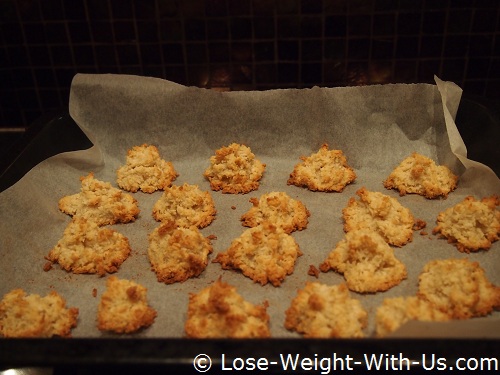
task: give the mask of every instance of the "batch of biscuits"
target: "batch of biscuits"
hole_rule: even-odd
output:
[[[117,170],[116,189],[110,182],[100,181],[91,173],[81,179],[81,192],[59,199],[59,210],[72,217],[61,238],[47,255],[46,272],[56,264],[65,271],[77,274],[115,274],[131,252],[128,238],[107,225],[134,222],[141,211],[132,193],[147,194],[163,190],[152,211],[152,216],[159,224],[148,236],[147,256],[158,281],[167,284],[180,283],[199,276],[206,270],[212,251],[211,236],[204,237],[200,229],[207,227],[216,219],[217,213],[211,193],[191,184],[174,185],[178,175],[172,163],[163,160],[156,146],[145,144],[128,150],[125,164]],[[407,278],[407,267],[395,256],[394,247],[401,247],[411,241],[415,230],[426,234],[426,223],[418,219],[394,197],[361,187],[342,210],[345,236],[318,266],[310,265],[309,274],[313,276],[332,271],[343,276],[345,282],[335,285],[307,281],[290,302],[283,318],[284,327],[305,337],[338,338],[364,338],[369,314],[355,295],[388,291]],[[374,336],[383,338],[410,320],[445,321],[485,316],[500,308],[500,288],[489,281],[479,263],[465,259],[430,260],[418,276],[418,291],[415,295],[386,298],[376,310]],[[233,270],[261,285],[280,286],[287,276],[294,272],[295,265],[302,252],[291,233],[307,229],[310,212],[302,202],[281,191],[274,191],[249,200],[252,206],[240,219],[245,229],[226,250],[217,254],[210,263],[219,263],[222,270]],[[253,304],[245,300],[234,286],[219,279],[197,293],[190,293],[184,327],[185,337],[202,338],[247,338],[270,337],[269,301]],[[0,335],[6,337],[68,337],[78,322],[78,308],[66,306],[65,299],[55,291],[44,297],[15,288],[0,300]],[[444,238],[460,252],[487,251],[500,236],[500,199],[496,196],[477,198],[470,196],[439,213],[433,233]],[[135,281],[108,275],[106,289],[100,296],[96,321],[99,330],[124,334],[146,329],[156,321],[157,312],[147,301],[147,288]],[[212,191],[224,194],[245,194],[257,190],[266,168],[246,145],[234,143],[215,151],[204,174]],[[430,200],[444,198],[457,188],[458,178],[450,169],[415,151],[401,162],[383,182],[385,188],[398,190],[400,195],[417,194]],[[301,159],[291,172],[287,184],[317,192],[340,192],[357,177],[341,150],[331,150],[325,143],[318,151]]]

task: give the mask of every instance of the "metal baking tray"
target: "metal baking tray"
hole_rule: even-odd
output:
[[[481,358],[496,358],[497,370],[500,340],[482,339],[333,339],[329,340],[309,339],[203,340],[183,339],[108,339],[0,339],[0,371],[8,368],[37,366],[54,368],[54,373],[97,374],[119,369],[122,373],[168,373],[199,373],[193,366],[194,359],[202,353],[212,358],[212,367],[206,373],[237,372],[247,372],[256,369],[257,358],[265,358],[268,364],[260,370],[266,373],[287,373],[281,363],[282,355],[311,360],[292,370],[288,366],[288,373],[329,373],[341,370],[367,370],[364,356],[375,356],[380,359],[384,369],[420,371],[427,373],[431,368],[438,369],[445,364],[447,369],[461,364],[465,366],[468,358],[477,358],[469,363],[474,366],[485,365],[492,362],[480,362]],[[13,185],[38,163],[58,153],[89,148],[92,144],[66,111],[44,116],[30,126],[25,135],[14,145],[0,162],[0,192]],[[490,166],[496,174],[500,176],[500,150],[497,145],[500,138],[500,114],[498,102],[484,99],[463,97],[456,118],[456,123],[467,147],[469,158]]]

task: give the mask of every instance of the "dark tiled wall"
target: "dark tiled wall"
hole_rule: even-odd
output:
[[[230,90],[266,89],[296,87],[358,85],[395,82],[433,82],[434,74],[457,83],[469,94],[498,98],[500,93],[500,0],[206,0],[0,0],[0,83],[0,127],[24,127],[44,112],[67,107],[70,83],[75,73],[119,73],[161,77],[181,84]]]

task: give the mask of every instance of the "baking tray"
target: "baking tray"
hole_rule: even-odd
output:
[[[193,360],[197,355],[203,353],[212,357],[213,363],[210,373],[220,372],[224,353],[225,364],[229,366],[235,358],[264,358],[272,362],[280,360],[280,355],[292,354],[313,359],[326,358],[353,358],[354,362],[362,361],[365,355],[379,355],[389,359],[393,355],[412,360],[411,370],[428,372],[433,359],[444,358],[449,367],[461,358],[497,358],[500,348],[500,340],[484,339],[357,339],[314,340],[307,339],[223,340],[161,339],[0,339],[0,368],[35,366],[51,367],[62,373],[96,373],[101,370],[108,371],[111,366],[125,373],[144,372],[143,366],[147,365],[150,372],[194,373]],[[10,187],[32,168],[45,159],[58,153],[89,148],[92,144],[72,119],[67,112],[45,115],[33,124],[22,139],[12,147],[8,155],[0,161],[0,192]],[[500,151],[497,146],[500,138],[500,117],[497,103],[479,98],[468,98],[464,96],[457,114],[456,123],[468,150],[469,158],[484,163],[493,169],[496,174],[500,176]],[[326,370],[295,368],[294,373],[326,373]],[[270,364],[265,373],[282,373],[284,368]],[[366,371],[364,364],[356,365],[351,362],[352,367]],[[422,364],[423,354],[429,362]],[[407,366],[404,361],[394,365]]]

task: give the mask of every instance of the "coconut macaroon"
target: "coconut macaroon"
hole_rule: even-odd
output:
[[[363,187],[356,192],[360,199],[351,198],[345,208],[343,209],[344,229],[347,232],[360,229],[370,229],[380,234],[389,245],[402,246],[412,241],[413,235],[413,228],[415,220],[409,209],[400,204],[397,199],[391,197],[378,192],[372,192]]]
[[[327,272],[333,270],[343,275],[350,290],[361,293],[372,293],[385,291],[397,285],[407,277],[407,271],[405,265],[395,257],[393,249],[385,242],[384,238],[374,231],[367,229],[362,229],[346,233],[345,239],[339,242],[320,266],[321,272]]]
[[[353,182],[356,178],[356,174],[352,168],[347,164],[347,159],[341,150],[329,150],[327,144],[323,144],[318,152],[314,153],[307,157],[301,156],[302,162],[295,165],[293,172],[291,173],[287,182],[288,184],[306,188],[312,191],[337,192],[342,192],[345,186]]]
[[[98,306],[97,323],[98,329],[102,331],[112,331],[116,333],[130,333],[135,332],[142,328],[148,327],[152,325],[157,315],[156,310],[148,305],[147,296],[147,288],[133,281],[124,279],[119,279],[114,276],[110,276],[106,282],[106,289],[102,295]]]
[[[408,297],[403,297],[385,298],[380,306],[376,309],[375,324],[375,334],[379,337],[383,337],[392,333],[409,321],[414,321],[441,322],[451,320],[450,316],[446,313],[441,311],[428,301],[416,296],[410,296]]]
[[[162,159],[156,146],[145,144],[139,146],[135,146],[127,152],[126,163],[117,170],[117,185],[124,190],[132,192],[136,192],[140,190],[146,193],[152,193],[158,190],[162,190],[171,185],[178,175],[171,162]]]
[[[270,319],[267,313],[267,301],[260,305],[255,305],[245,300],[237,291],[235,287],[223,282],[219,279],[210,286],[205,288],[198,293],[190,293],[185,330],[187,337],[194,338],[265,338],[270,337],[269,321]]]
[[[327,285],[315,282],[307,282],[304,288],[298,291],[296,296],[292,301],[290,306],[286,311],[285,328],[300,333],[309,338],[360,338],[365,336],[363,330],[367,326],[368,315],[359,300],[351,298],[348,288],[345,284],[335,285]]]
[[[454,319],[465,319],[487,315],[495,309],[500,309],[500,287],[493,285],[487,278],[484,271],[481,267],[478,262],[474,262],[467,259],[441,259],[430,261],[425,265],[419,277],[418,296],[430,302],[438,309],[447,314]]]
[[[439,234],[443,237],[447,238],[449,242],[454,244],[460,252],[470,253],[478,251],[482,249],[486,250],[490,248],[493,242],[497,241],[500,237],[500,212],[497,208],[500,204],[500,199],[496,196],[487,197],[477,201],[473,196],[468,196],[461,202],[439,213],[437,217],[437,225],[433,230],[433,234]]]
[[[63,212],[73,217],[80,217],[91,220],[99,225],[103,225],[132,222],[136,219],[140,211],[136,200],[129,194],[125,193],[119,189],[112,187],[110,183],[95,179],[93,173],[89,173],[89,175],[80,178],[81,182],[81,191],[76,194],[64,197],[59,200],[59,209]]]
[[[223,269],[232,269],[239,270],[246,276],[250,278],[255,282],[265,285],[269,282],[274,286],[280,286],[285,277],[293,272],[297,258],[302,255],[299,247],[294,238],[288,234],[281,228],[269,222],[265,222],[253,228],[246,229],[238,238],[233,240],[229,248],[224,252],[219,253],[213,262],[220,263]]]
[[[56,245],[49,253],[46,259],[53,263],[57,263],[66,271],[78,274],[85,273],[104,275],[104,274],[116,272],[120,266],[128,257],[131,251],[128,239],[123,235],[117,231],[106,228],[99,227],[96,223],[82,218],[73,218],[64,231],[63,235]]]
[[[400,195],[404,195],[410,193],[421,195],[429,199],[439,198],[440,196],[445,197],[456,188],[457,184],[458,178],[449,168],[443,165],[439,166],[431,159],[418,153],[414,152],[400,163],[392,172],[382,184],[388,189],[395,189],[399,191]]]
[[[166,222],[155,229],[149,235],[149,240],[148,255],[153,271],[156,273],[158,281],[170,284],[177,282],[182,282],[190,278],[199,276],[207,267],[209,254],[213,251],[212,246],[209,240],[205,238],[196,226],[192,226],[188,228],[178,227],[170,222]]]
[[[252,198],[249,200],[253,206],[249,211],[242,215],[241,220],[243,225],[249,227],[254,227],[266,221],[268,221],[279,227],[283,228],[286,233],[290,233],[296,230],[302,230],[306,228],[308,223],[308,218],[310,214],[306,207],[301,201],[293,199],[287,194],[283,192],[272,192],[267,194],[263,194],[260,198]]]
[[[23,289],[15,289],[6,294],[0,302],[0,336],[11,338],[35,338],[47,338],[55,336],[66,337],[70,337],[72,328],[76,327],[79,313],[78,308],[67,308],[65,299],[54,290],[44,297],[37,294],[27,294]]]
[[[163,194],[153,207],[153,216],[155,220],[162,222],[173,222],[175,225],[185,227],[196,226],[199,228],[203,228],[209,225],[215,219],[216,211],[214,202],[209,192],[203,191],[196,185],[191,185],[186,183],[180,186],[174,185],[165,189]]]
[[[205,170],[204,175],[209,181],[212,190],[224,193],[237,194],[244,194],[258,189],[262,177],[266,166],[257,159],[249,147],[241,144],[233,143],[226,147],[223,147],[215,151],[215,155],[210,157],[210,166]]]

